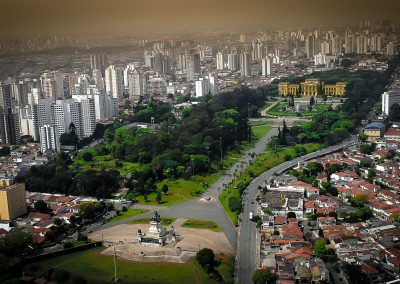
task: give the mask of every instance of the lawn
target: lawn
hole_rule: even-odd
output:
[[[223,255],[217,255],[215,259],[216,259],[216,268],[217,270],[221,275],[223,279],[223,283],[234,283],[234,257],[227,256]],[[210,279],[204,269],[198,262],[194,257],[192,260],[193,265],[195,265],[200,273],[200,277],[201,281],[202,284],[213,284],[222,283],[212,279]]]
[[[256,141],[260,140],[263,137],[271,130],[271,126],[269,125],[259,125],[257,126],[253,126],[252,129],[253,139]]]
[[[271,151],[267,151],[262,154],[237,178],[234,181],[220,196],[219,199],[222,205],[228,216],[236,227],[238,224],[238,212],[232,212],[229,207],[229,198],[233,197],[240,198],[240,194],[238,188],[243,185],[246,186],[256,177],[266,171],[283,162],[288,158],[293,159],[296,155],[296,151],[294,147],[287,147],[279,150],[275,153]],[[296,147],[304,147],[308,153],[316,151],[322,148],[323,144],[312,143],[310,144],[297,145]]]
[[[161,224],[165,226],[169,226],[170,225],[174,222],[175,222],[176,218],[165,217],[161,217]],[[127,223],[129,224],[149,224],[150,220],[150,218],[145,218],[137,220],[129,222]]]
[[[216,222],[207,220],[199,220],[187,219],[182,225],[182,227],[191,228],[203,229],[207,229],[216,232],[221,232],[222,230],[222,229]]]
[[[131,262],[117,258],[116,262],[117,266],[117,276],[121,283],[163,283],[167,284],[180,283],[196,283],[196,274],[191,264],[163,263],[145,263]],[[63,256],[49,259],[38,263],[42,271],[51,267],[65,270],[71,273],[71,279],[75,276],[83,276],[87,281],[87,283],[111,283],[114,276],[114,272],[113,257],[99,254],[104,248],[97,248],[70,254]]]
[[[127,218],[135,216],[148,212],[150,210],[140,209],[128,208],[127,211],[123,212],[122,211],[116,216],[108,220],[107,223],[109,223],[121,220]]]
[[[107,170],[112,169],[118,170],[122,176],[125,176],[133,171],[138,169],[141,165],[138,163],[126,162],[113,159],[111,155],[105,155],[99,156],[95,155],[95,150],[86,150],[79,153],[77,157],[74,158],[73,163],[70,167],[71,170],[76,171],[84,171],[88,170],[99,171],[103,168]],[[93,161],[87,161],[83,160],[82,155],[86,152],[91,152],[93,155]],[[121,166],[118,167],[117,164],[119,162]]]
[[[294,111],[288,110],[285,110],[288,108],[288,104],[285,102],[280,102],[267,112],[268,115],[277,116],[295,116],[299,115]],[[332,105],[333,104],[327,103],[325,104],[317,104],[314,106],[312,111],[304,111],[300,112],[301,117],[302,116],[313,116],[320,113],[327,111]]]

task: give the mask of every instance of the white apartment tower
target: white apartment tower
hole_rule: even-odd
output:
[[[48,150],[52,150],[56,152],[60,150],[60,146],[58,133],[57,128],[56,126],[46,125],[44,125],[44,126],[40,128],[40,141],[42,154]]]
[[[123,78],[122,71],[118,68],[116,68],[113,64],[105,69],[105,80],[106,92],[112,95],[113,98],[115,98],[120,101],[123,99]]]

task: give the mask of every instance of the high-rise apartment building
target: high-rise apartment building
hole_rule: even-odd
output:
[[[240,55],[240,68],[241,76],[246,77],[251,76],[251,66],[250,55],[246,52],[242,52]]]
[[[143,95],[143,82],[144,78],[143,75],[136,70],[134,70],[128,73],[128,79],[129,101],[135,102],[139,100]]]
[[[228,54],[228,69],[232,71],[235,71],[239,69],[238,59],[238,55],[235,53],[230,53],[232,54]]]
[[[194,81],[196,76],[201,76],[201,72],[200,55],[198,50],[197,49],[193,49],[191,50],[186,52],[186,69],[187,81]]]
[[[0,219],[10,221],[8,220],[13,220],[27,213],[27,204],[26,199],[25,184],[21,183],[17,183],[19,184],[14,184],[9,186],[0,188]]]
[[[205,95],[209,93],[210,91],[210,87],[209,80],[206,78],[199,78],[199,80],[197,80],[195,84],[196,90],[196,97],[200,97]]]
[[[267,77],[265,76],[270,76],[271,74],[272,65],[272,61],[270,57],[267,57],[262,59],[262,76]]]
[[[106,92],[112,95],[113,98],[115,98],[120,101],[123,99],[123,77],[121,69],[118,68],[113,65],[110,66],[105,69],[105,80]]]
[[[94,132],[96,127],[96,122],[95,103],[93,97],[93,95],[75,95],[71,97],[73,98],[73,99],[80,103],[81,117],[80,115],[81,120],[80,125],[81,123],[81,128],[83,137],[87,137],[91,136]]]
[[[315,40],[314,36],[310,34],[310,35],[307,36],[306,43],[306,50],[307,58],[314,58],[315,52]]]
[[[216,66],[218,70],[223,70],[224,68],[224,54],[222,52],[218,52],[216,55]]]
[[[51,106],[53,114],[52,121],[52,125],[56,125],[58,133],[58,137],[65,133],[70,131],[71,125],[76,129],[76,133],[79,138],[83,138],[82,124],[81,109],[81,104],[75,100],[71,99],[66,100],[58,100]]]
[[[64,93],[64,75],[62,72],[58,71],[54,71],[52,72],[48,72],[44,73],[41,77],[41,84],[43,92],[44,97],[47,98],[51,98],[53,101],[65,98]]]
[[[56,126],[46,125],[44,125],[44,126],[40,128],[40,141],[42,154],[49,150],[51,150],[57,153],[60,149],[60,145],[59,140],[58,131]]]
[[[4,144],[15,145],[19,144],[20,142],[20,134],[19,119],[18,114],[15,109],[8,108],[6,109],[2,107],[0,107],[0,143]]]
[[[388,115],[390,114],[390,110],[393,105],[396,104],[400,105],[400,90],[391,90],[387,92],[384,92],[382,95],[382,113],[386,115]]]

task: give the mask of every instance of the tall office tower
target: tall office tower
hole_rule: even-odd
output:
[[[370,40],[370,51],[373,52],[381,52],[382,47],[381,44],[381,36],[378,34],[372,34]]]
[[[307,58],[313,58],[315,54],[315,39],[313,35],[308,35],[306,41],[306,48]]]
[[[216,66],[218,70],[223,70],[224,68],[224,54],[222,52],[218,52],[216,55]]]
[[[210,93],[213,95],[215,95],[219,93],[218,80],[218,78],[215,73],[210,73],[208,77],[209,79],[209,85]]]
[[[387,92],[384,92],[382,95],[382,113],[389,116],[391,107],[395,104],[399,104],[400,106],[400,90],[391,90]]]
[[[45,98],[51,98],[55,101],[56,100],[65,98],[64,93],[64,75],[62,72],[58,71],[54,71],[52,72],[48,72],[44,73],[41,77],[41,82],[42,88],[44,95]]]
[[[74,125],[77,135],[80,139],[84,137],[82,131],[81,104],[73,99],[69,99],[67,100],[58,100],[52,105],[53,115],[53,119],[51,125],[57,126],[58,136],[59,138],[62,134],[70,132],[70,126]]]
[[[230,53],[232,54],[228,54],[228,69],[232,71],[234,71],[238,70],[238,55],[234,53]]]
[[[108,118],[115,117],[118,113],[118,103],[117,99],[114,98],[110,95],[106,95],[105,99],[106,101],[106,117]]]
[[[241,34],[239,38],[239,41],[242,43],[246,43],[246,41],[247,39],[245,34]]]
[[[152,51],[145,51],[144,55],[145,59],[145,66],[151,69],[154,69],[154,55]]]
[[[17,184],[13,184],[9,186],[0,188],[0,220],[9,220],[7,221],[13,220],[27,213],[28,212],[27,208],[28,208],[26,200],[25,183],[19,183]]]
[[[154,70],[160,74],[163,74],[163,64],[164,58],[163,54],[158,52],[154,56]]]
[[[198,50],[196,49],[192,49],[186,52],[186,67],[187,81],[194,81],[196,76],[201,76],[201,72],[200,55]]]
[[[359,35],[356,39],[356,48],[357,54],[364,54],[368,52],[368,40],[367,36],[363,35]]]
[[[96,122],[95,103],[92,95],[75,95],[71,97],[73,99],[80,103],[81,117],[81,124],[83,137],[87,137],[91,136],[94,132],[96,127]]]
[[[389,56],[394,56],[396,52],[394,42],[389,42],[386,47],[386,54]]]
[[[355,47],[354,49],[355,43],[354,35],[347,35],[345,38],[345,44],[344,42],[345,48],[345,52],[346,54],[350,54],[355,53]]]
[[[138,72],[137,70],[132,70],[134,71],[129,72],[128,77],[129,100],[132,102],[137,102],[143,95],[143,79],[144,81],[143,75]]]
[[[200,97],[205,95],[209,93],[210,91],[210,87],[209,80],[206,78],[199,78],[199,80],[197,80],[195,84],[196,90],[196,97]]]
[[[35,141],[39,138],[35,129],[34,119],[33,118],[32,111],[32,107],[28,105],[22,107],[18,107],[19,116],[20,134],[22,136],[28,135],[32,136]]]
[[[334,55],[338,55],[342,53],[343,44],[342,41],[342,37],[338,35],[337,35],[331,40],[332,50],[332,54]]]
[[[93,71],[92,69],[92,74],[93,80],[96,86],[99,91],[103,91],[105,90],[104,81],[100,70],[96,69],[94,69]]]
[[[13,94],[14,100],[16,105],[23,106],[27,105],[28,103],[28,94],[30,89],[27,83],[23,81],[19,81],[18,83],[13,84]]]
[[[270,76],[271,74],[271,64],[272,66],[271,58],[269,57],[267,57],[262,59],[262,76],[267,77],[265,76]]]
[[[329,43],[329,42],[324,41],[324,42],[321,43],[321,52],[319,52],[323,55],[331,54],[331,47]]]
[[[112,96],[120,101],[123,99],[123,86],[122,88],[123,82],[122,73],[121,69],[117,68],[114,65],[108,66],[105,71],[105,80],[106,92],[112,95]]]
[[[49,150],[51,150],[55,152],[57,152],[60,150],[60,146],[58,133],[57,128],[56,126],[49,125],[45,125],[40,128],[40,136],[41,152],[44,153]]]
[[[2,144],[16,145],[20,143],[20,131],[18,114],[13,109],[0,107],[0,139]]]
[[[240,55],[240,68],[241,76],[246,77],[247,77],[251,75],[251,63],[249,54],[245,52],[242,52]]]
[[[90,56],[91,70],[97,69],[98,70],[104,75],[104,67],[105,69],[107,59],[105,55],[101,53],[102,54],[91,54]]]
[[[129,86],[128,77],[129,72],[133,71],[134,69],[135,71],[135,67],[134,63],[129,63],[125,68],[123,72],[123,79],[124,87],[127,88]]]

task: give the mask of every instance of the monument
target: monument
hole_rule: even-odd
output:
[[[163,225],[161,223],[161,218],[158,212],[156,211],[155,211],[153,216],[150,220],[149,224],[150,224],[147,234],[143,234],[141,230],[140,229],[138,230],[137,239],[141,244],[152,244],[157,245],[164,246],[167,240],[167,236],[168,238],[175,242],[175,233],[173,229],[171,231],[167,231]]]

